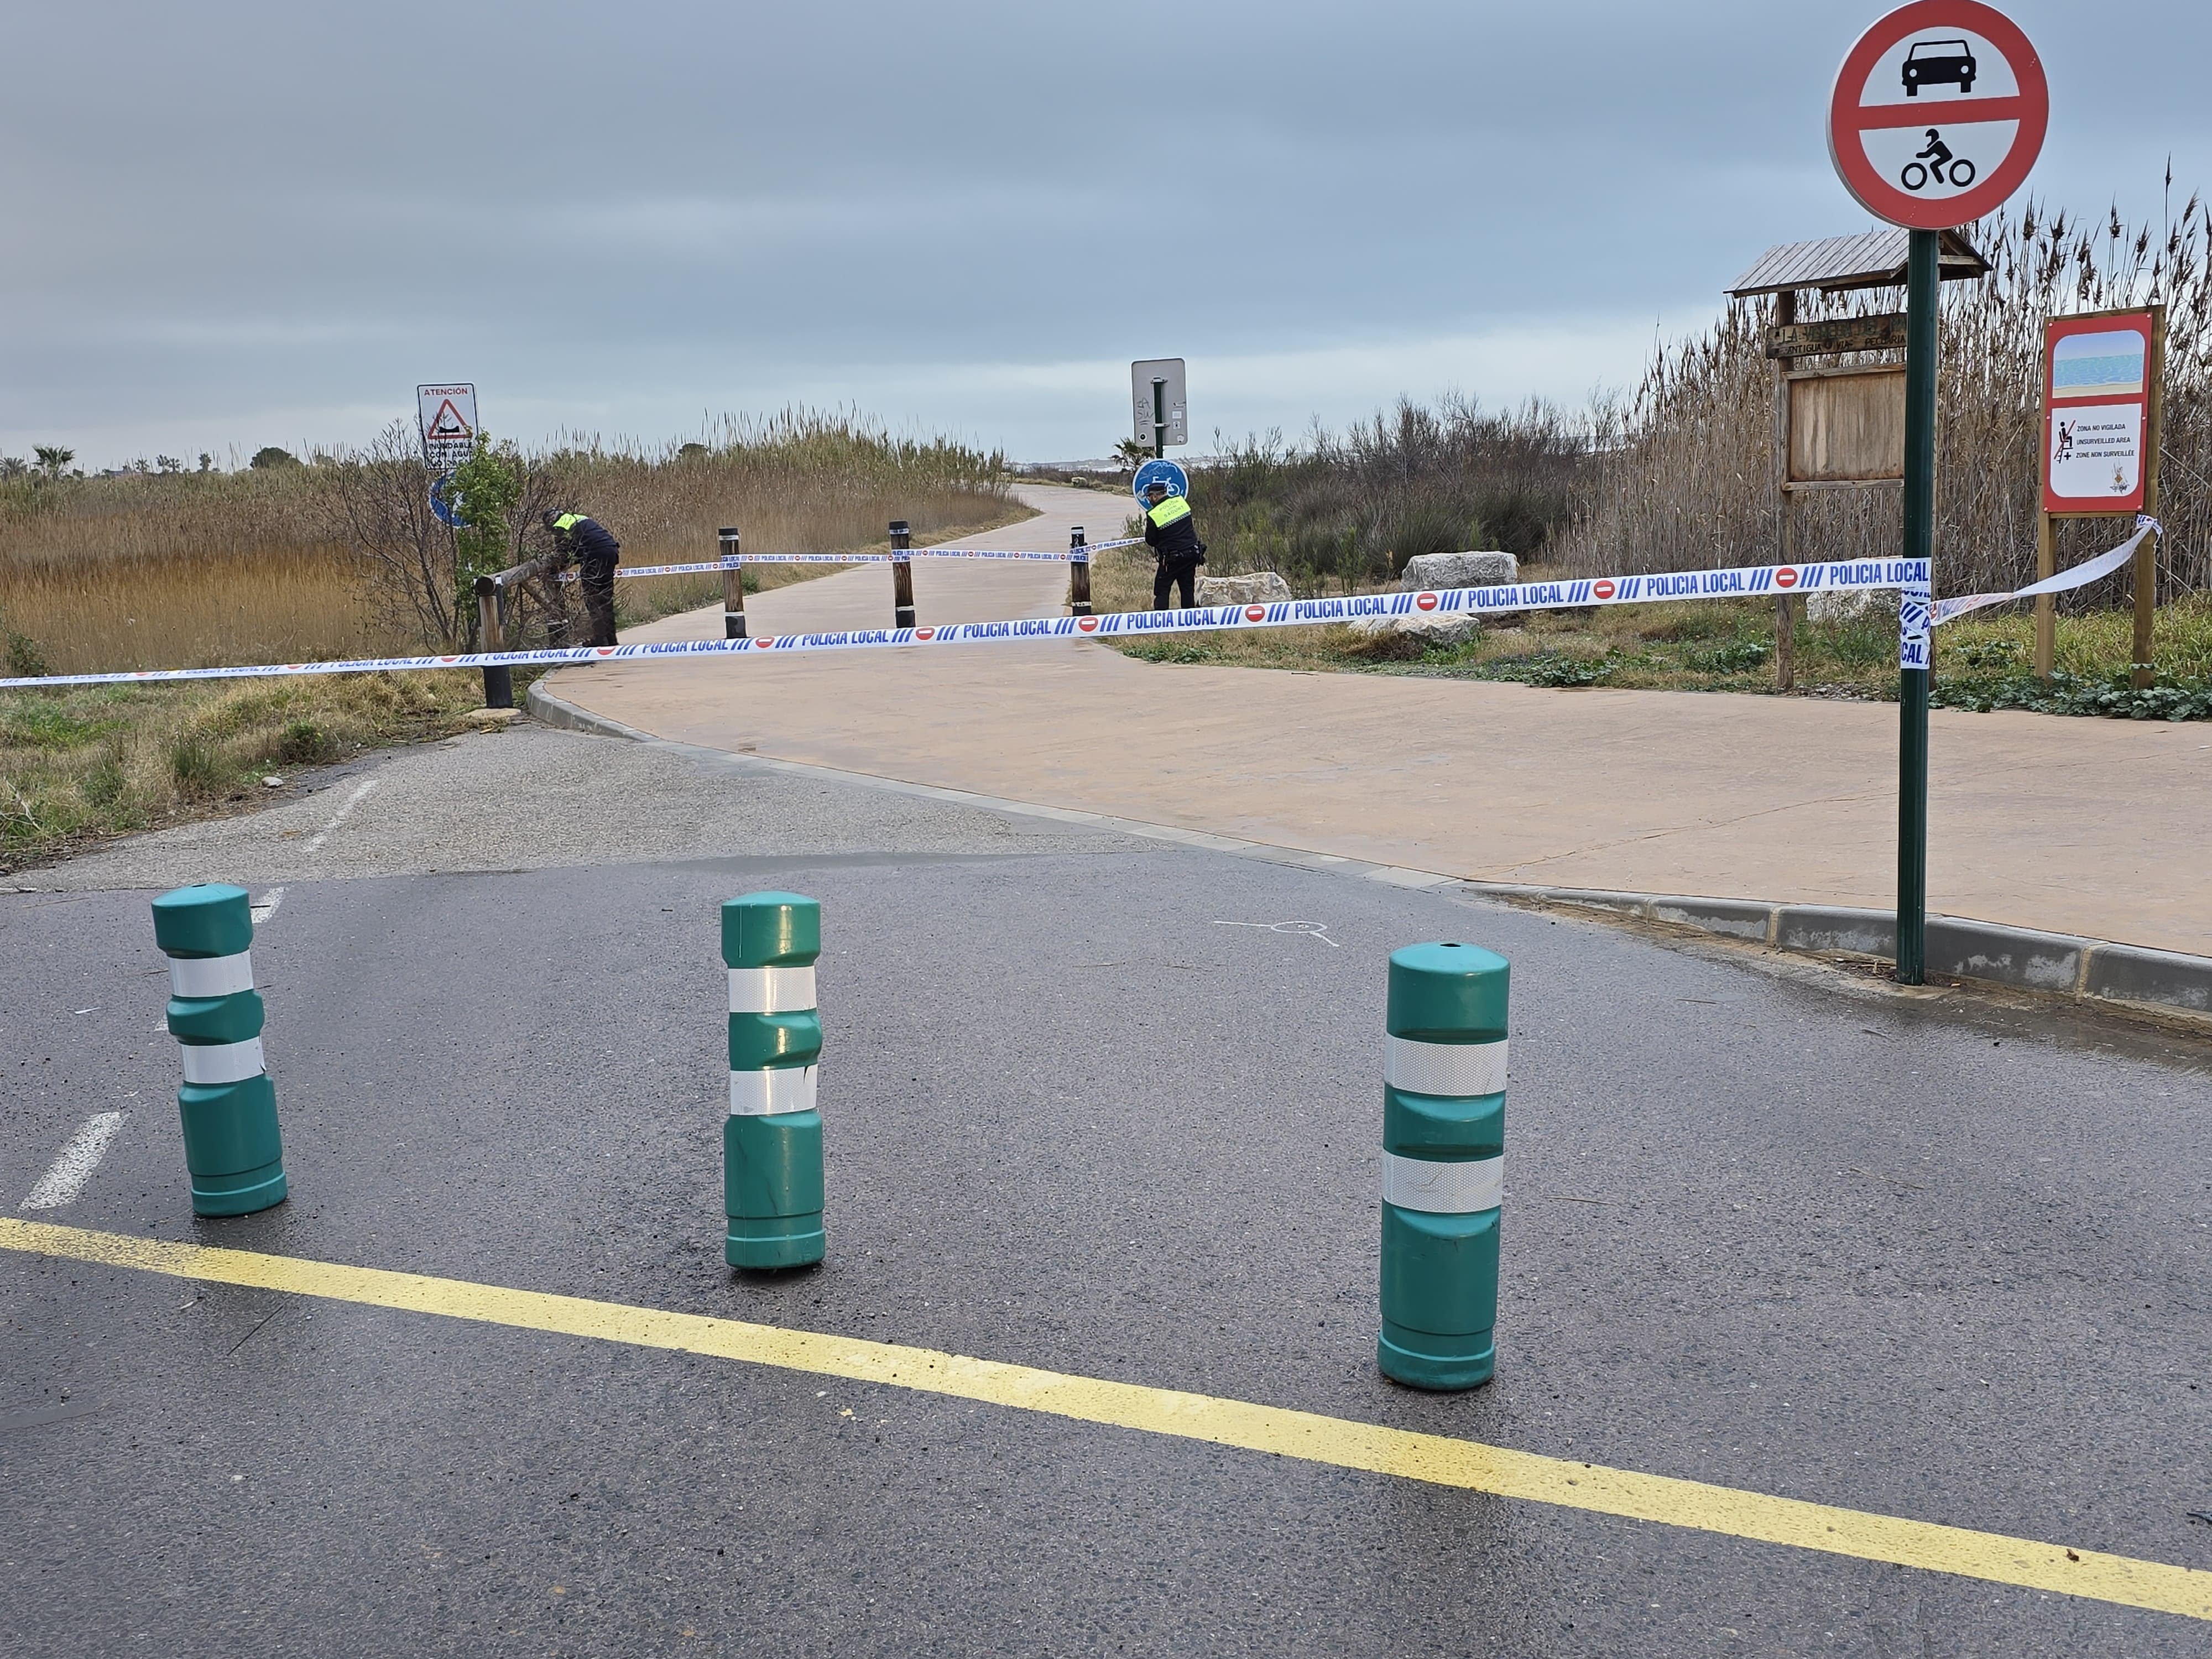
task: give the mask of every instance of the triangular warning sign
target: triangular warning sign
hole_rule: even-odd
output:
[[[427,436],[433,440],[459,440],[472,437],[471,428],[460,415],[451,398],[445,398],[428,427]]]

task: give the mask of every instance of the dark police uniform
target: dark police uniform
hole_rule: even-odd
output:
[[[553,526],[559,550],[576,559],[592,634],[588,643],[593,646],[612,646],[617,643],[612,585],[619,556],[619,543],[606,529],[587,516],[568,512],[556,517]]]
[[[1183,496],[1171,495],[1146,509],[1144,541],[1153,549],[1158,560],[1154,583],[1154,610],[1167,610],[1172,589],[1180,586],[1183,609],[1194,606],[1195,568],[1205,562],[1205,547],[1198,537],[1189,505]]]

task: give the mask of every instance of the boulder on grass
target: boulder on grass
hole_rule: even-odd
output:
[[[1441,590],[1511,583],[1518,580],[1517,559],[1504,550],[1419,555],[1407,562],[1396,585],[1398,591]]]
[[[1285,579],[1273,571],[1264,571],[1230,576],[1198,576],[1194,597],[1197,606],[1260,604],[1293,599],[1293,592]]]
[[[1893,623],[1898,617],[1899,594],[1896,589],[1852,591],[1818,591],[1808,595],[1805,614],[1808,623],[1844,623],[1862,621],[1885,621]]]
[[[1401,617],[1366,617],[1347,624],[1360,648],[1368,654],[1412,659],[1431,649],[1451,648],[1474,640],[1481,629],[1477,617],[1466,613],[1413,613]]]

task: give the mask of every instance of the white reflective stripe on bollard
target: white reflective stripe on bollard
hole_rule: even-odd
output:
[[[204,1000],[230,995],[253,988],[250,951],[228,956],[198,958],[171,957],[169,963],[173,996],[184,1000]]]
[[[1413,1092],[1441,1097],[1476,1097],[1503,1093],[1507,1087],[1507,1041],[1472,1044],[1437,1044],[1392,1036],[1386,1037],[1385,1084]]]
[[[1445,1162],[1405,1158],[1385,1152],[1382,1155],[1382,1200],[1402,1209],[1436,1213],[1466,1214],[1501,1207],[1503,1194],[1503,1157],[1473,1161]]]
[[[769,1115],[816,1109],[817,1066],[731,1073],[729,1111],[733,1115]]]
[[[199,1085],[220,1085],[240,1081],[260,1074],[266,1070],[261,1038],[257,1037],[229,1044],[180,1044],[185,1082]]]
[[[729,1012],[763,1014],[812,1011],[817,1008],[815,969],[812,966],[729,969]]]

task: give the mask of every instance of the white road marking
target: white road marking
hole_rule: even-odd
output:
[[[319,850],[330,834],[341,824],[356,805],[376,787],[378,780],[372,778],[362,781],[346,799],[329,823],[305,844],[304,851],[311,854]]]
[[[285,890],[280,885],[270,889],[264,894],[261,903],[251,906],[250,917],[252,924],[257,927],[266,923],[276,913],[280,904]]]
[[[127,1115],[122,1110],[99,1113],[87,1119],[20,1206],[26,1211],[53,1209],[67,1206],[78,1197]]]
[[[1217,920],[1212,925],[1255,928],[1281,933],[1296,933],[1310,935],[1334,948],[1340,948],[1340,943],[1327,936],[1328,924],[1305,921],[1294,921],[1274,923],[1262,923]]]

